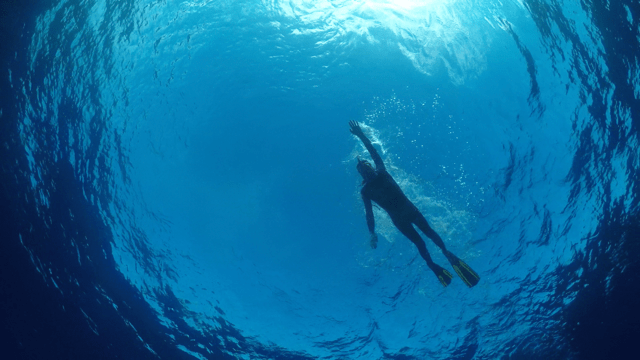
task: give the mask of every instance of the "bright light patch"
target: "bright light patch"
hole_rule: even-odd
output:
[[[366,3],[369,4],[377,4],[384,5],[388,6],[392,8],[404,10],[411,10],[419,7],[423,7],[432,4],[438,0],[377,0],[367,0]]]
[[[478,19],[493,19],[496,12],[502,5],[498,2],[487,8],[479,7],[464,1],[452,0],[323,0],[316,1],[302,0],[289,0],[285,1],[263,0],[269,2],[267,8],[292,21],[288,30],[289,34],[297,36],[308,36],[313,39],[317,49],[325,48],[332,53],[357,44],[361,41],[393,51],[399,51],[423,74],[432,75],[439,66],[443,65],[454,83],[461,84],[483,72],[486,66],[485,52],[490,47],[495,34],[500,31],[485,21],[478,21]]]

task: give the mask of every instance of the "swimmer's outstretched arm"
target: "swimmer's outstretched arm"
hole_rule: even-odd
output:
[[[373,213],[372,208],[372,203],[370,199],[362,193],[362,197],[364,204],[366,214],[366,218],[367,224],[370,234],[370,245],[374,250],[377,246],[378,239],[375,231],[375,222]]]
[[[376,150],[373,146],[371,142],[366,136],[362,130],[357,122],[353,120],[349,122],[350,128],[351,133],[359,138],[363,143],[370,154],[376,166],[376,170],[385,170],[385,166],[380,156]]]

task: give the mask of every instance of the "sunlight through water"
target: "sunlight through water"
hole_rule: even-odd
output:
[[[588,6],[539,0],[473,1],[469,0],[203,1],[62,1],[41,12],[21,61],[9,74],[18,104],[17,140],[24,162],[24,199],[46,231],[61,231],[62,244],[44,248],[19,238],[35,267],[67,295],[77,293],[56,284],[62,280],[97,293],[97,303],[109,304],[152,352],[164,343],[196,358],[308,359],[443,359],[548,358],[554,354],[573,357],[565,312],[587,287],[584,275],[596,273],[598,255],[623,257],[623,242],[604,246],[605,224],[620,224],[635,210],[638,167],[636,103],[638,72],[617,70],[594,14]],[[348,120],[360,122],[382,156],[388,170],[453,252],[470,264],[481,276],[480,283],[469,290],[458,277],[445,289],[383,210],[374,209],[380,241],[376,250],[370,248],[355,158],[370,156],[360,142],[349,133]],[[98,280],[73,281],[76,263],[81,274],[95,274],[82,266],[113,269],[132,288],[109,288],[111,278],[96,270]],[[137,320],[123,312],[137,298],[153,313],[153,321]],[[76,229],[77,207],[100,228],[100,237]],[[435,262],[452,270],[445,256],[424,236]],[[157,324],[159,340],[148,334],[142,324]],[[56,261],[52,248],[73,256]],[[622,274],[625,265],[611,265],[610,274]],[[638,23],[627,7],[625,22]],[[58,193],[68,183],[72,195]],[[83,311],[87,319],[101,312]]]

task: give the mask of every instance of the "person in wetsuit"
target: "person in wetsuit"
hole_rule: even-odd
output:
[[[430,226],[425,218],[413,203],[408,199],[399,186],[387,171],[381,157],[356,121],[350,121],[350,132],[361,140],[370,154],[375,164],[375,170],[368,161],[358,159],[357,169],[363,179],[363,186],[361,192],[366,214],[366,220],[370,234],[370,244],[373,249],[377,247],[378,238],[375,232],[375,222],[372,207],[372,200],[388,213],[393,223],[401,233],[414,243],[423,259],[445,287],[451,283],[452,276],[448,271],[437,264],[431,259],[425,243],[412,225],[416,226],[440,248],[457,273],[467,286],[472,287],[478,283],[480,277],[469,266],[447,250],[442,239]]]

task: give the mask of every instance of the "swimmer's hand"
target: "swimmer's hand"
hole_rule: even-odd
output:
[[[377,234],[373,233],[370,238],[370,245],[372,249],[376,249],[377,248],[378,238]]]
[[[353,120],[352,119],[349,123],[350,127],[350,132],[354,135],[360,138],[364,137],[365,136],[364,133],[357,122]]]

